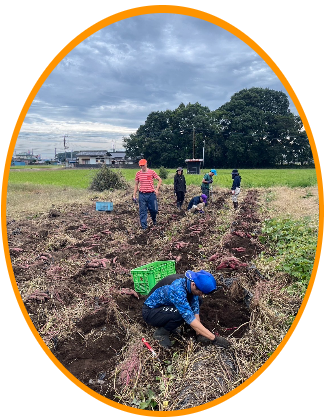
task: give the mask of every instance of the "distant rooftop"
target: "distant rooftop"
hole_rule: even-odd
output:
[[[117,151],[109,152],[106,150],[99,150],[97,151],[93,150],[91,151],[82,151],[76,154],[77,157],[82,156],[87,156],[98,157],[109,156],[115,158],[125,158],[126,152],[127,151]]]
[[[126,153],[125,151],[116,151],[114,152],[110,152],[110,155],[113,157],[125,157]]]
[[[82,151],[76,154],[78,155],[75,156],[111,156],[111,153],[106,150],[100,150],[96,151]]]

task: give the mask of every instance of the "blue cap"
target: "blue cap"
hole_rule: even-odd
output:
[[[211,172],[215,175],[217,175],[217,171],[215,169],[211,169],[210,172]]]
[[[189,270],[185,272],[185,277],[191,281],[193,281],[199,290],[203,292],[204,294],[208,294],[212,292],[217,288],[215,279],[212,275],[212,274],[206,271],[202,270],[198,272],[194,272],[194,271]]]

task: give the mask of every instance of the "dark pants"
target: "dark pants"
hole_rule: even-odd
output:
[[[177,203],[178,206],[182,206],[182,205],[184,201],[185,193],[182,191],[178,191],[177,193],[176,191]]]
[[[161,306],[157,308],[150,308],[144,304],[142,310],[142,316],[146,323],[155,327],[163,327],[170,332],[174,330],[185,322],[183,318],[178,311],[174,305],[168,306]],[[201,306],[203,300],[199,296],[199,305]]]
[[[163,306],[156,308],[150,308],[143,304],[142,312],[143,318],[146,323],[155,327],[164,327],[166,330],[171,331],[175,330],[179,326],[184,323],[184,320],[175,306]]]
[[[153,223],[156,224],[156,218],[158,211],[158,204],[157,200],[156,195],[154,192],[150,193],[145,193],[139,192],[139,211],[141,227],[145,229],[146,227],[147,229],[147,214],[149,210]]]

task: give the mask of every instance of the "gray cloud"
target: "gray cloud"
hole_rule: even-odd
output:
[[[27,114],[16,144],[16,152],[22,152],[33,149],[34,153],[41,154],[43,158],[54,157],[54,150],[63,151],[63,136],[68,135],[69,150],[85,150],[90,148],[111,149],[114,141],[117,148],[121,148],[123,137],[135,131],[143,123],[150,112],[175,108],[181,103],[197,102],[213,110],[227,102],[234,93],[244,88],[262,87],[285,91],[280,81],[269,66],[249,46],[229,32],[208,22],[188,16],[165,14],[153,14],[134,17],[115,23],[95,33],[80,44],[63,59],[48,77],[36,96]],[[292,112],[296,111],[290,99]]]

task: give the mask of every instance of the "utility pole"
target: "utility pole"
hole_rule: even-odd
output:
[[[204,138],[203,145],[203,154],[202,158],[203,156],[202,166],[204,169],[204,161],[205,147],[205,140]]]
[[[68,137],[68,135],[65,135],[64,138],[64,142],[65,158],[65,166],[67,166],[67,154],[66,149],[68,149],[68,146],[66,144],[66,137]]]
[[[193,125],[193,159],[195,159],[195,128]]]

